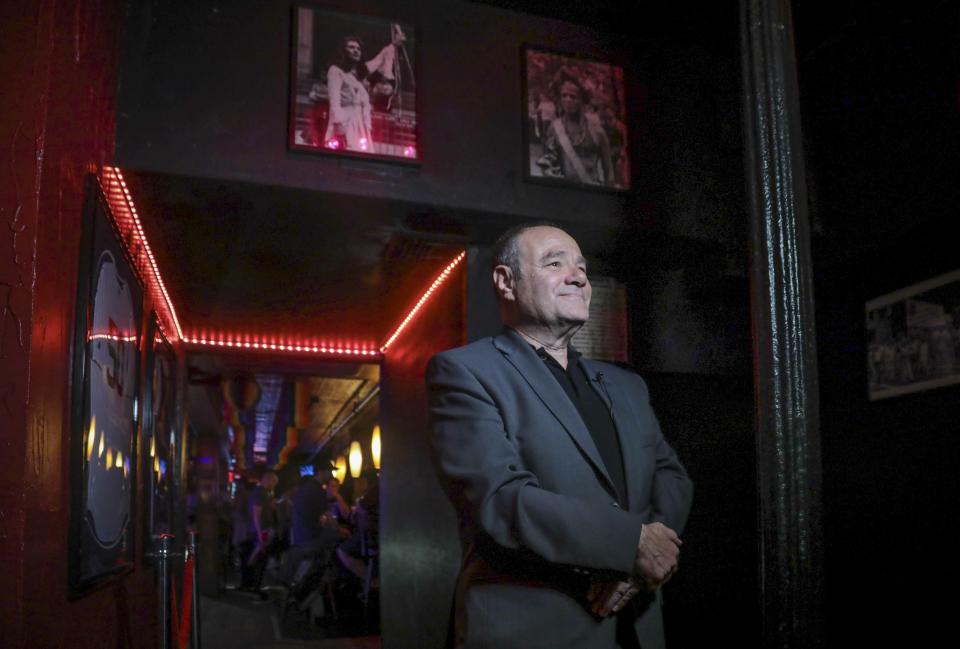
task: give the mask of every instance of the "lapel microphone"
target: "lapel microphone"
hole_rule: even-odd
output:
[[[604,379],[604,374],[602,371],[598,371],[594,379],[600,386],[607,400],[609,408],[612,414],[613,409],[613,405],[612,398],[610,394],[606,383]]]

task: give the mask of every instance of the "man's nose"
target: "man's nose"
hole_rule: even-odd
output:
[[[587,283],[587,276],[585,271],[581,268],[577,267],[573,267],[568,274],[566,279],[566,283],[576,285],[582,287]]]

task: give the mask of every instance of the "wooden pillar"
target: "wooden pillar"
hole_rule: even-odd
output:
[[[751,228],[751,288],[761,551],[760,581],[764,647],[790,649],[822,646],[823,565],[818,390],[809,226],[790,0],[740,0],[746,172]]]

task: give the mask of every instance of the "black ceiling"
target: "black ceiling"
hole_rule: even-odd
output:
[[[454,233],[439,243],[409,229],[410,205],[356,197],[242,183],[123,171],[139,212],[184,332],[274,335],[331,342],[382,343],[434,278],[459,250]]]

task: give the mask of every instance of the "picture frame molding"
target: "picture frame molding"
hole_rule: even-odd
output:
[[[608,194],[623,195],[631,193],[635,187],[635,154],[631,135],[634,131],[633,116],[630,109],[629,90],[632,78],[630,67],[622,57],[595,55],[576,50],[566,50],[524,41],[520,47],[520,73],[521,79],[520,112],[522,141],[521,150],[521,163],[523,180],[529,183],[557,188],[568,188]],[[578,61],[610,65],[618,68],[622,71],[624,112],[622,122],[626,130],[626,140],[628,172],[627,177],[628,183],[626,187],[607,186],[574,181],[564,178],[552,178],[544,176],[536,176],[531,173],[530,145],[531,139],[528,110],[529,77],[527,69],[527,57],[529,50]]]
[[[422,138],[422,98],[418,88],[414,93],[414,100],[416,155],[412,157],[396,156],[374,153],[368,153],[346,150],[333,150],[326,147],[316,147],[295,143],[297,113],[296,96],[298,82],[297,55],[299,44],[299,9],[306,9],[345,16],[355,16],[361,19],[383,21],[389,23],[401,23],[412,28],[416,45],[411,66],[413,70],[415,87],[419,85],[420,71],[419,41],[421,33],[419,24],[403,15],[386,16],[380,13],[365,10],[349,12],[341,8],[303,1],[292,3],[290,13],[290,41],[287,96],[287,151],[294,154],[319,155],[347,162],[363,161],[371,163],[385,163],[418,169],[422,166],[424,157]]]

